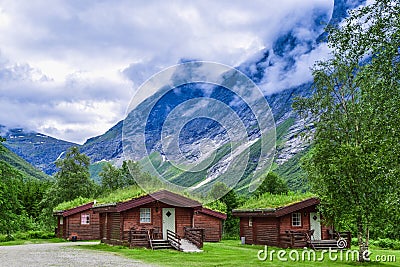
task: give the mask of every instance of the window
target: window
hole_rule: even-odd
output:
[[[248,224],[249,227],[252,227],[253,225],[253,218],[251,217],[249,217]]]
[[[81,214],[81,224],[84,225],[90,224],[90,214]]]
[[[301,226],[301,213],[292,213],[292,226]]]
[[[151,221],[151,209],[149,208],[141,208],[140,211],[140,223],[150,223]]]
[[[59,224],[62,225],[63,225],[63,217],[60,217]]]

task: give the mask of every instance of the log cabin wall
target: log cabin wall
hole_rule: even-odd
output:
[[[62,217],[63,216],[58,216],[56,217],[57,221],[57,226],[56,231],[55,233],[56,237],[61,238],[63,237],[63,224],[60,223],[60,221]]]
[[[193,227],[193,217],[194,213],[193,208],[186,208],[180,207],[175,209],[177,210],[175,211],[176,215],[175,222],[176,220],[176,232],[179,236],[184,237],[184,228],[187,227]]]
[[[122,230],[121,234],[122,240],[127,241],[128,239],[128,233],[131,228],[139,229],[151,229],[158,228],[160,233],[162,233],[162,208],[175,208],[175,227],[177,235],[184,236],[184,227],[192,227],[193,208],[177,207],[172,206],[161,202],[155,202],[147,204],[141,206],[130,209],[121,213],[122,223]],[[151,208],[151,223],[140,223],[140,208]]]
[[[221,240],[222,236],[222,220],[218,218],[202,213],[195,213],[194,216],[194,227],[199,228],[203,228],[204,230],[205,240],[203,241],[210,242],[218,242]]]
[[[120,213],[117,212],[107,213],[108,220],[107,225],[107,239],[110,240],[121,240],[121,218]]]
[[[245,243],[248,244],[254,244],[253,235],[253,227],[251,226],[249,226],[249,221],[251,217],[240,217],[240,237],[245,237]]]
[[[252,226],[253,238],[254,244],[260,244],[264,245],[264,244],[272,246],[277,246],[279,242],[279,231],[280,227],[278,218],[260,217],[253,217],[252,220]]]
[[[99,213],[100,225],[100,240],[107,239],[107,213]]]
[[[301,215],[301,226],[293,226],[292,223],[292,213],[280,217],[280,234],[285,234],[285,231],[289,230],[294,231],[305,231],[310,230],[310,212],[316,212],[315,207],[308,207],[310,208],[305,208],[294,212],[302,214]]]
[[[87,210],[82,212],[70,215],[71,216],[64,217],[64,221],[65,235],[64,237],[70,239],[76,235],[78,240],[91,240],[100,239],[100,227],[99,214],[95,213],[91,210]],[[81,224],[81,214],[89,214],[90,218],[89,220],[89,224]]]

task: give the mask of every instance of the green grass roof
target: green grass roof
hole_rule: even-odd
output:
[[[118,189],[104,196],[97,198],[96,199],[96,204],[108,204],[121,202],[125,201],[142,196],[148,194],[140,188],[136,186],[133,186],[122,189]],[[83,198],[84,197],[79,197],[71,201],[65,202],[60,204],[55,207],[54,211],[59,211],[66,210],[89,203],[94,201],[95,199]]]
[[[143,191],[140,187],[136,186],[132,186],[130,187],[125,188],[121,189],[118,189],[104,196],[97,199],[96,200],[96,204],[109,204],[123,202],[131,199],[140,197],[148,194],[147,192]]]
[[[258,197],[252,197],[241,206],[237,210],[260,209],[274,209],[286,206],[303,201],[304,200],[313,197],[317,197],[313,194],[309,193],[295,193],[291,192],[287,194],[276,195],[268,193],[265,193]]]
[[[79,206],[92,202],[94,200],[87,198],[79,197],[75,199],[74,200],[61,203],[54,208],[54,211],[62,211],[66,210]]]

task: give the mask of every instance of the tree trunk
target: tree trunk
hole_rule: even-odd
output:
[[[362,218],[360,217],[359,216],[357,220],[358,230],[358,236],[359,254],[359,259],[358,257],[359,262],[364,262],[364,258],[363,255],[365,248],[365,246],[363,238],[363,229]]]
[[[369,225],[367,221],[366,230],[366,238],[364,250],[365,251],[369,249]],[[363,258],[364,260],[369,261],[370,261],[369,254],[365,254]]]

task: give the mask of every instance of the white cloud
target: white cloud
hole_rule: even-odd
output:
[[[42,0],[30,1],[0,0],[0,124],[12,124],[27,127],[68,140],[81,142],[86,138],[102,133],[115,123],[123,118],[126,106],[135,88],[157,71],[176,63],[182,58],[192,58],[217,62],[236,66],[265,47],[271,48],[273,41],[282,33],[297,26],[297,36],[308,40],[317,34],[306,28],[314,9],[327,13],[332,12],[333,0],[316,0],[300,1],[296,0],[242,1],[127,1],[74,1],[62,0],[48,1]],[[295,74],[287,79],[293,80],[303,76],[303,62],[307,63],[316,56],[311,54],[302,58],[301,46],[292,56],[298,59]],[[271,82],[282,83],[277,59],[276,70],[271,69]]]

